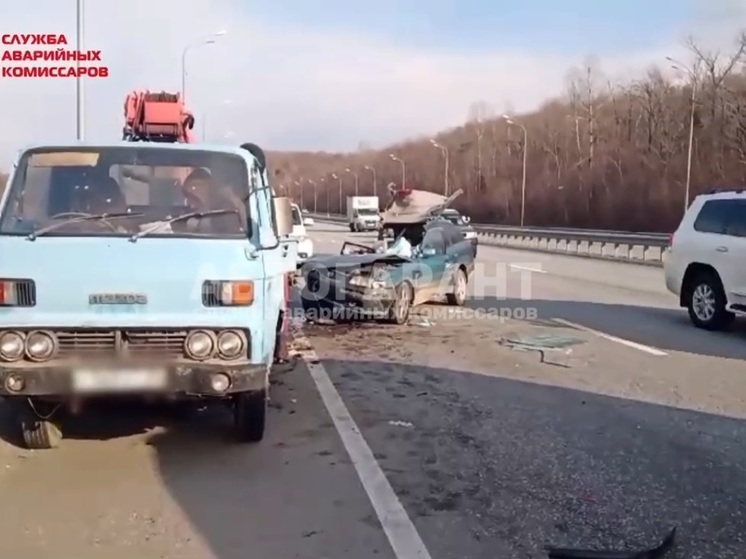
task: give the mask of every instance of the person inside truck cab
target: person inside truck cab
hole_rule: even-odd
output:
[[[200,212],[206,212],[218,210],[235,210],[236,214],[232,216],[228,214],[224,217],[215,217],[204,222],[207,230],[215,227],[228,232],[235,232],[246,229],[246,207],[234,193],[229,185],[218,185],[209,171],[203,168],[197,168],[185,179],[182,188],[189,211]]]

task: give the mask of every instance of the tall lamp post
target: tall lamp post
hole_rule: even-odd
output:
[[[331,175],[334,179],[338,180],[339,188],[339,213],[342,214],[342,180],[340,176],[335,173]]]
[[[441,150],[443,154],[445,163],[444,176],[444,195],[448,197],[449,189],[449,152],[447,148],[439,143],[434,139],[429,140],[433,146]]]
[[[348,173],[353,175],[355,180],[355,195],[359,197],[359,175],[355,172],[350,169],[351,168],[347,168],[344,170]]]
[[[690,118],[689,129],[688,147],[684,207],[684,212],[686,212],[689,206],[693,150],[694,123],[697,91],[697,76],[695,72],[687,68],[669,56],[665,58],[672,63],[672,68],[685,72],[690,76],[691,80]]]
[[[402,176],[401,189],[407,188],[406,187],[406,165],[403,159],[402,159],[398,157],[394,154],[390,154],[390,158],[394,161],[396,161],[400,163],[402,168]]]
[[[330,207],[329,195],[330,185],[327,184],[326,177],[322,177],[319,182],[323,183],[326,187],[325,192],[326,190],[326,212],[327,216],[330,215],[329,207]]]
[[[213,44],[216,42],[216,38],[224,35],[228,32],[226,30],[222,30],[215,33],[209,38],[192,43],[185,46],[182,52],[182,81],[181,96],[183,101],[185,101],[186,75],[187,75],[186,68],[186,61],[187,53],[194,48]]]
[[[367,170],[371,171],[372,175],[373,185],[373,192],[374,196],[378,196],[376,171],[374,167],[372,166],[366,165],[364,168]]]
[[[300,180],[293,181],[298,191],[300,191],[300,205],[302,209],[304,206],[303,195],[302,180],[302,176]]]
[[[521,189],[521,205],[520,226],[523,227],[525,222],[525,210],[526,188],[527,158],[527,149],[528,145],[527,138],[527,131],[524,125],[516,122],[507,115],[503,115],[503,117],[509,125],[513,125],[519,127],[523,132],[524,137],[523,154],[522,188]]]
[[[314,211],[313,209],[314,214],[317,214],[317,185],[316,181],[308,179],[308,181],[313,187],[313,205]]]

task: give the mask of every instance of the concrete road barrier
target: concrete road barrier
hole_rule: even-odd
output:
[[[617,260],[655,266],[662,266],[666,258],[669,235],[658,233],[639,233],[582,229],[521,227],[479,224],[471,224],[477,232],[480,244],[525,250],[531,250],[602,259]],[[307,214],[316,221],[336,223],[346,223],[346,216],[319,214]]]

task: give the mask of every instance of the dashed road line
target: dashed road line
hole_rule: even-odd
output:
[[[611,335],[582,325],[559,318],[553,318],[552,320],[558,323],[587,332],[608,340],[655,356],[667,356],[668,353],[656,348],[628,340]]]

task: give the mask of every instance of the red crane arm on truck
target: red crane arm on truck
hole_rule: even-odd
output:
[[[193,114],[185,106],[180,95],[166,92],[151,92],[147,90],[141,90],[132,92],[126,96],[124,106],[125,125],[123,131],[123,141],[140,141],[182,143],[191,143],[195,141],[192,131],[195,120]]]
[[[123,140],[135,142],[194,143],[195,139],[192,131],[195,121],[193,114],[185,106],[179,94],[163,92],[156,93],[144,90],[130,92],[125,98],[124,109],[125,125],[123,129]],[[293,273],[286,275],[283,296],[283,310],[277,325],[274,363],[280,363],[288,361],[288,345],[290,333],[290,294],[293,282]],[[159,177],[175,179],[181,184],[192,169],[188,168],[164,170],[170,177]],[[266,159],[261,149],[253,144],[245,144],[241,146],[255,156],[262,167],[266,167]],[[189,193],[185,191],[184,196],[188,197]]]

